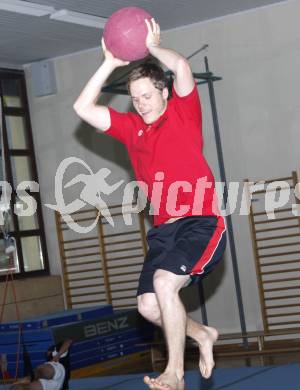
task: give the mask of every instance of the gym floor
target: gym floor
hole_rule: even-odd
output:
[[[299,389],[299,381],[300,363],[292,363],[287,365],[258,367],[221,368],[215,369],[212,376],[209,380],[203,380],[198,371],[187,371],[185,375],[186,385],[186,390],[219,390],[223,389],[234,390],[281,390],[285,388],[290,390]],[[96,378],[90,378],[78,380],[71,380],[70,385],[70,390],[102,390],[106,389],[119,390],[127,389],[144,390],[147,388],[143,383],[143,374],[119,376]]]
[[[185,375],[186,385],[186,390],[219,390],[223,389],[230,390],[281,390],[285,388],[289,390],[295,390],[299,389],[299,381],[300,363],[292,363],[287,365],[256,367],[222,368],[215,368],[212,377],[208,380],[203,380],[198,371],[187,371]],[[134,375],[128,375],[79,379],[70,381],[70,390],[123,390],[127,389],[142,390],[148,389],[143,383],[143,374],[136,374]],[[0,390],[9,390],[9,385],[1,385]]]

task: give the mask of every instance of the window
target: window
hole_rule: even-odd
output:
[[[34,188],[25,185],[24,181],[33,181],[38,183],[38,179],[27,99],[25,79],[23,71],[0,69],[0,87],[2,126],[0,126],[1,133],[0,142],[1,155],[0,166],[0,179],[2,183],[0,190],[1,197],[0,208],[1,214],[5,208],[5,203],[10,205],[5,231],[9,231],[9,236],[15,240],[16,248],[13,258],[9,259],[5,253],[5,243],[3,230],[0,234],[0,278],[4,277],[8,268],[13,264],[15,276],[19,277],[48,274],[49,269],[40,197],[39,192],[34,192]],[[18,187],[22,182],[25,188],[20,195]],[[5,185],[4,180],[10,184]],[[30,215],[25,215],[24,210]]]

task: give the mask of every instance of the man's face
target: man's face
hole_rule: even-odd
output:
[[[148,78],[141,78],[130,83],[130,91],[133,104],[137,112],[142,118],[146,124],[150,124],[156,121],[165,110],[167,104],[168,92],[167,87],[162,91],[158,90],[154,85],[152,81]]]

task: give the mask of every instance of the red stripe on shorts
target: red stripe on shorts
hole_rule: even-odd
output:
[[[192,270],[191,275],[198,274],[202,274],[204,271],[206,266],[212,259],[217,248],[222,237],[222,235],[226,230],[226,229],[223,216],[218,216],[217,226],[216,227],[215,231],[210,240],[204,252],[195,265]]]

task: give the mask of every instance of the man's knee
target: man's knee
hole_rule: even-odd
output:
[[[160,269],[159,269],[155,272],[153,281],[154,287],[156,294],[162,295],[164,296],[172,294],[177,294],[184,285],[189,278],[189,276],[183,276],[174,274],[171,272]]]
[[[138,310],[141,315],[148,320],[152,322],[157,322],[160,318],[160,312],[159,307],[154,294],[144,294],[139,296],[138,297]]]

